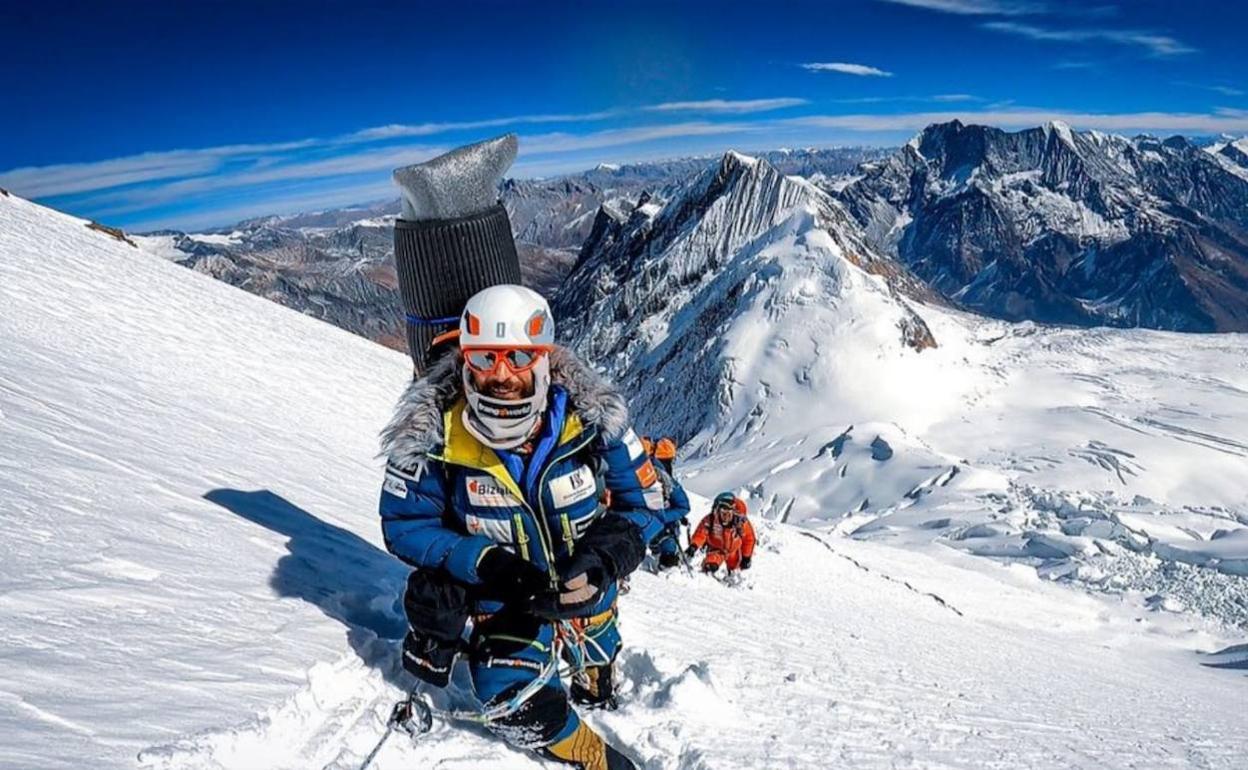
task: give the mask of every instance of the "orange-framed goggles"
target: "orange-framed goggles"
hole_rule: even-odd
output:
[[[550,352],[550,348],[546,346],[523,347],[463,348],[462,353],[465,363],[469,369],[478,374],[487,375],[495,373],[501,365],[505,365],[512,373],[522,373],[530,370],[539,363],[542,357]]]

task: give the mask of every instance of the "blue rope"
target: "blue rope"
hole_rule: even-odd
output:
[[[410,324],[418,326],[432,326],[452,324],[456,323],[460,320],[458,315],[450,317],[428,319],[419,317],[412,314],[405,314],[406,321]]]

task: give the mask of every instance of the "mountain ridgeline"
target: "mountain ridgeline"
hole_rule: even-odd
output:
[[[260,217],[205,233],[160,232],[138,237],[141,244],[175,262],[397,349],[405,347],[391,230],[400,207],[397,199],[373,205],[296,215]],[[604,164],[588,171],[549,179],[505,181],[499,195],[509,211],[519,250],[524,283],[548,296],[554,295],[571,269],[602,205],[629,212],[638,198],[670,188],[716,164],[717,158],[702,157],[614,166]],[[778,150],[763,154],[783,170],[819,179],[843,176],[865,160],[885,158],[889,151],[873,148]]]
[[[896,151],[864,148],[771,151],[743,164],[739,155],[610,166],[545,180],[506,180],[500,193],[516,232],[525,282],[553,299],[571,318],[577,344],[593,340],[594,353],[618,355],[629,343],[613,329],[588,328],[587,303],[606,302],[617,320],[647,316],[733,262],[734,255],[786,217],[799,198],[815,210],[813,226],[836,234],[845,260],[883,279],[890,290],[909,301],[940,302],[998,318],[1084,326],[1132,326],[1193,332],[1248,331],[1248,139],[1203,146],[1185,138],[1126,137],[1072,130],[1061,123],[1015,132],[954,122],[930,126]],[[398,349],[403,342],[391,232],[397,201],[367,207],[251,220],[207,234],[161,233],[139,239],[141,243],[175,261]],[[723,194],[742,205],[718,224],[700,222]],[[743,197],[736,188],[747,176],[758,195]],[[917,341],[926,336],[917,321],[910,332]]]
[[[911,304],[934,296],[899,263],[874,251],[840,203],[804,178],[784,175],[766,160],[728,152],[719,163],[659,197],[643,196],[627,214],[604,204],[575,267],[554,300],[566,342],[603,367],[630,393],[637,412],[648,415],[648,428],[679,437],[685,444],[710,453],[723,441],[766,424],[772,408],[790,388],[799,398],[816,393],[843,373],[831,371],[826,353],[836,346],[861,345],[886,355],[914,355],[939,343]]]
[[[1095,132],[1076,132],[1059,123],[1013,133],[955,122],[930,126],[886,161],[865,164],[860,178],[836,192],[876,248],[900,261],[943,296],[972,310],[1005,319],[1079,325],[1133,326],[1199,332],[1248,330],[1248,159],[1243,142],[1201,147],[1185,138],[1121,137]]]

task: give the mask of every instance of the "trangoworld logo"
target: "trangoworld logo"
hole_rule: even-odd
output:
[[[384,480],[383,489],[385,492],[400,498],[406,498],[408,493],[407,485],[404,480],[392,474],[387,473]]]
[[[483,416],[498,418],[510,418],[519,419],[528,417],[533,411],[534,405],[527,402],[508,403],[496,400],[481,398],[478,402],[476,408]]]
[[[465,524],[469,533],[473,535],[482,535],[499,544],[510,545],[514,543],[514,531],[509,517],[501,519],[494,519],[467,514],[465,518]]]

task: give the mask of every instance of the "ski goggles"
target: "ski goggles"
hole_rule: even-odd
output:
[[[505,365],[512,373],[522,373],[533,369],[550,350],[545,347],[515,347],[513,348],[466,348],[462,350],[464,360],[469,369],[480,375],[487,375],[495,373],[501,365]]]

